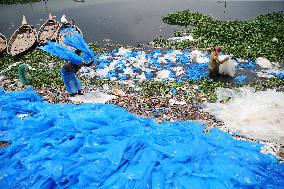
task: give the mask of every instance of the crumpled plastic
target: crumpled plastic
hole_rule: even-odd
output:
[[[67,104],[49,104],[45,102],[31,89],[21,92],[11,92],[5,93],[1,88],[0,99],[0,140],[11,142],[10,146],[0,149],[0,184],[2,188],[125,188],[137,189],[142,188],[248,188],[282,188],[284,184],[284,164],[278,162],[276,158],[271,155],[259,153],[260,149],[263,145],[251,142],[233,139],[230,134],[214,128],[208,132],[204,133],[205,126],[197,122],[165,122],[158,124],[152,119],[138,117],[117,106],[111,105],[105,105],[83,104],[79,105]],[[32,114],[20,120],[16,114]]]

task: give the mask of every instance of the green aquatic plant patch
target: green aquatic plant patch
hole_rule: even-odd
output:
[[[197,47],[201,49],[211,49],[216,46],[222,46],[224,51],[232,54],[237,57],[248,58],[265,57],[272,61],[276,61],[283,62],[284,56],[283,50],[284,48],[284,12],[272,13],[259,16],[257,18],[249,20],[243,20],[223,21],[217,20],[212,17],[198,13],[194,13],[188,10],[180,11],[166,15],[161,19],[166,23],[171,25],[188,26],[193,26],[185,31],[181,31],[174,33],[178,36],[184,33],[191,34],[195,40],[194,42],[183,42],[179,43],[175,42],[168,42],[160,38],[154,40],[155,43],[173,48],[180,48],[182,49],[192,47]]]

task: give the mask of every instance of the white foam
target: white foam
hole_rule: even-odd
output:
[[[204,56],[204,53],[203,52],[198,50],[195,50],[191,52],[190,53],[189,55],[191,59],[196,59],[196,58]]]
[[[253,92],[252,88],[242,88],[238,90],[218,89],[217,93],[220,99],[224,98],[225,96],[233,98],[229,102],[225,104],[219,103],[210,103],[206,104],[206,110],[217,117],[218,119],[223,120],[227,128],[228,128],[232,131],[237,132],[245,136],[255,139],[265,140],[273,142],[278,142],[284,144],[284,92],[277,92],[273,90]]]

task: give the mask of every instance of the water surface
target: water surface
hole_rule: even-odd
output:
[[[86,0],[83,2],[78,2],[70,0],[49,0],[33,3],[10,5],[0,5],[0,32],[10,37],[20,24],[22,15],[26,16],[28,23],[34,25],[37,29],[47,19],[49,11],[56,16],[59,21],[62,14],[66,14],[70,19],[74,19],[76,23],[83,32],[87,41],[91,42],[95,41],[102,43],[104,39],[111,39],[116,43],[134,45],[140,43],[144,43],[158,36],[171,37],[174,30],[179,28],[176,26],[168,26],[161,21],[161,17],[171,12],[188,9],[212,15],[216,18],[224,20],[235,19],[250,19],[262,14],[275,11],[284,11],[284,2],[278,1],[269,2],[259,1],[231,1],[227,2],[223,1],[208,1],[186,0]]]

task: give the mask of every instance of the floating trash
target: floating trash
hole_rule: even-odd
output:
[[[135,81],[156,80],[184,80],[189,79],[196,80],[208,77],[208,72],[205,67],[208,67],[209,58],[208,54],[196,50],[190,53],[189,51],[170,50],[166,50],[162,51],[158,49],[150,51],[136,51],[128,49],[121,48],[113,51],[109,54],[105,55],[100,55],[97,59],[98,64],[97,64],[95,72],[97,77],[105,79],[116,78],[115,80],[121,81],[130,79]],[[196,66],[192,63],[193,59],[201,65],[196,64]],[[186,74],[186,70],[190,69],[192,70],[190,74]]]
[[[240,75],[234,78],[234,80],[235,82],[240,84],[244,84],[247,78],[248,77],[244,75]]]

